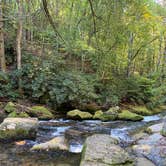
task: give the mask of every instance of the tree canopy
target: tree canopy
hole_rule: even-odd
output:
[[[0,34],[1,42],[0,59],[1,63],[0,82],[0,98],[11,98],[15,100],[21,98],[25,98],[59,107],[69,105],[73,107],[87,103],[96,103],[104,106],[115,105],[125,102],[143,103],[151,107],[155,106],[166,101],[166,20],[166,9],[164,5],[152,0],[140,0],[136,1],[130,0],[60,0],[0,0]]]

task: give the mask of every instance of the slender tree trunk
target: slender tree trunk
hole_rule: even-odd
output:
[[[159,71],[161,63],[162,55],[162,37],[160,37],[159,42],[159,53],[157,61],[157,65],[156,70]]]
[[[22,52],[21,54],[22,39],[23,25],[22,21],[23,11],[22,0],[17,0],[18,8],[18,26],[17,33],[16,44],[17,60],[17,69],[20,70],[21,68],[21,58],[22,56],[21,57]],[[22,92],[21,87],[21,78],[19,78],[18,83],[20,93]]]
[[[23,27],[22,22],[22,15],[23,11],[22,4],[22,0],[17,0],[18,8],[18,24],[17,35],[16,44],[17,58],[17,69],[20,70],[21,68],[21,50],[22,36],[22,31]]]
[[[127,77],[130,77],[131,72],[130,74],[130,72],[132,63],[133,49],[133,41],[134,39],[133,34],[134,33],[130,32],[129,43],[128,54],[128,58],[127,71]]]
[[[161,71],[162,75],[162,78],[161,78],[163,82],[166,78],[166,37],[164,37],[164,53],[162,63],[162,67]]]
[[[60,1],[58,0],[56,0],[56,5],[55,12],[57,19],[59,15],[59,5]]]
[[[43,7],[45,12],[45,14],[49,22],[53,29],[56,34],[57,38],[58,37],[66,44],[65,40],[63,38],[59,32],[58,31],[55,23],[54,22],[54,21],[48,9],[48,7],[47,0],[42,0]]]
[[[0,0],[0,55],[1,69],[3,72],[6,72],[6,66],[5,53],[4,44],[4,40],[3,25],[3,4],[2,0]]]

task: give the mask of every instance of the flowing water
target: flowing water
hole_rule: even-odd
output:
[[[39,131],[38,131],[36,141],[29,140],[25,140],[26,144],[22,146],[18,145],[14,143],[8,144],[0,144],[0,166],[79,166],[79,165],[83,144],[87,136],[91,135],[95,133],[99,133],[108,134],[116,138],[120,141],[121,146],[125,147],[131,145],[134,141],[131,135],[135,133],[148,126],[160,122],[165,115],[160,114],[158,115],[150,116],[146,116],[143,121],[139,122],[119,121],[102,122],[98,120],[75,121],[62,119],[46,121],[40,121]],[[57,136],[64,136],[68,141],[70,149],[70,152],[31,152],[29,149],[35,144],[45,142]]]

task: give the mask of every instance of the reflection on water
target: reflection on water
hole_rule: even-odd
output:
[[[23,147],[12,144],[5,145],[0,144],[0,166],[78,166],[79,164],[80,159],[80,155],[78,154],[67,153],[61,152],[44,153],[34,152],[30,152],[28,149],[30,148],[23,146]]]

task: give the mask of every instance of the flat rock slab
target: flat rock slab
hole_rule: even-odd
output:
[[[138,145],[134,145],[133,148],[133,153],[134,151],[136,155],[139,156],[141,155],[145,157],[151,161],[157,166],[166,166],[166,137],[163,137],[160,133],[156,133],[152,135],[142,139],[143,140],[138,141]]]
[[[80,166],[101,166],[120,165],[124,165],[129,164],[127,165],[132,165],[132,160],[129,156],[127,152],[119,146],[116,144],[118,143],[117,140],[108,135],[99,134],[95,134],[95,135],[88,137],[84,145],[84,148],[82,154],[82,158]]]
[[[64,137],[58,137],[54,138],[51,140],[44,143],[34,145],[31,149],[32,150],[48,151],[49,150],[53,151],[56,150],[63,150],[67,151],[68,149],[68,147]]]
[[[162,130],[164,123],[161,123],[153,125],[149,127],[147,128],[150,129],[152,133],[158,133]]]
[[[137,158],[137,161],[136,166],[155,166],[152,162],[147,159],[142,157],[143,158],[139,157],[141,158]]]
[[[160,133],[156,133],[154,134],[153,134],[138,141],[138,144],[142,144],[153,145],[157,144],[157,143],[161,141],[159,140],[163,138],[163,137]]]

